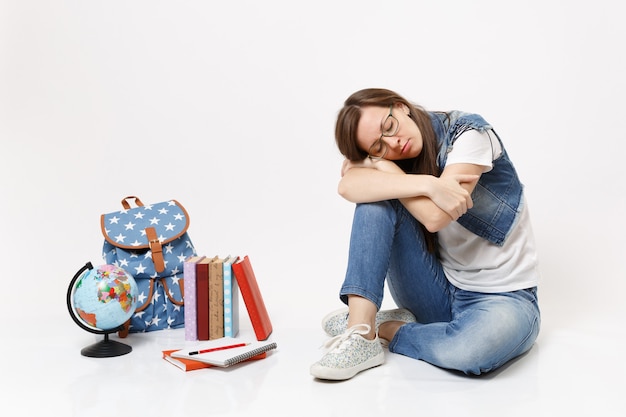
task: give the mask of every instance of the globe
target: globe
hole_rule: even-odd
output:
[[[104,340],[94,345],[84,348],[81,352],[84,356],[99,357],[119,356],[133,350],[129,346],[109,339],[108,335],[120,329],[135,311],[139,291],[136,283],[132,276],[123,269],[114,265],[101,265],[93,268],[92,263],[88,263],[76,273],[69,286],[67,296],[67,305],[71,316],[80,327],[92,333],[105,335]]]

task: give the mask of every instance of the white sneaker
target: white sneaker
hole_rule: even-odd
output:
[[[362,336],[370,333],[371,327],[366,324],[360,324],[351,327],[343,333],[332,338],[324,345],[330,349],[320,360],[311,366],[310,373],[317,378],[331,380],[343,380],[350,379],[358,373],[367,369],[381,365],[384,361],[384,352],[381,346],[378,336],[371,340],[367,340]]]
[[[322,329],[330,336],[336,336],[346,331],[348,320],[348,308],[344,308],[332,312],[325,316],[322,321]],[[382,323],[390,321],[401,321],[406,323],[415,322],[417,321],[415,316],[408,310],[401,308],[403,309],[381,310],[376,315],[376,331]]]

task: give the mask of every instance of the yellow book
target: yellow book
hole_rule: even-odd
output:
[[[224,295],[223,272],[223,265],[224,259],[215,256],[209,266],[209,340],[218,339],[224,337]]]

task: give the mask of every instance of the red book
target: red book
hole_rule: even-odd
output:
[[[265,305],[253,270],[248,255],[232,264],[232,269],[236,279],[250,318],[257,340],[262,341],[268,339],[273,330],[269,315]]]
[[[172,350],[166,350],[162,351],[164,359],[170,363],[185,371],[190,371],[199,369],[208,368],[212,367],[212,365],[202,362],[180,358],[175,358],[171,357],[171,353],[178,351],[180,349],[176,349]]]
[[[196,264],[196,308],[197,340],[209,340],[209,265],[212,260],[209,258],[204,258]]]

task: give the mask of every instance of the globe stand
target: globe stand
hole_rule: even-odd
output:
[[[109,333],[104,333],[104,339],[98,342],[86,347],[81,350],[81,354],[84,356],[98,358],[122,356],[132,351],[132,347],[123,343],[109,339]]]
[[[92,263],[87,262],[74,276],[69,285],[66,298],[67,307],[72,318],[77,325],[83,329],[91,333],[104,335],[104,339],[86,347],[81,350],[81,354],[84,356],[98,358],[122,356],[132,351],[132,347],[123,343],[109,339],[109,334],[124,329],[124,324],[115,329],[105,330],[95,329],[84,324],[74,313],[71,301],[75,285],[77,280],[85,271],[93,269]]]

